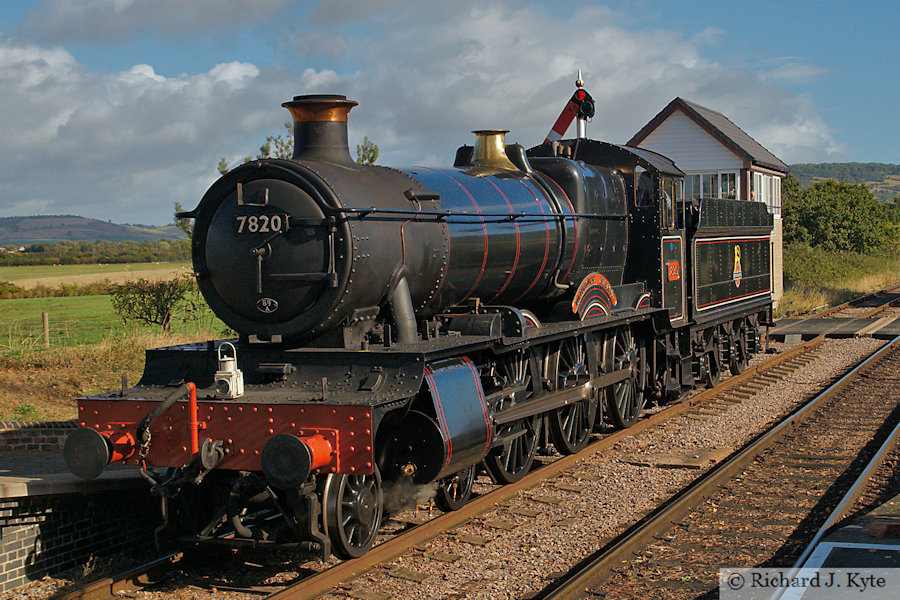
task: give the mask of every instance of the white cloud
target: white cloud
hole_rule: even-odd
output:
[[[767,73],[767,77],[776,82],[795,83],[810,83],[829,73],[829,69],[824,68],[808,64],[798,61],[792,61],[781,65]]]
[[[342,24],[350,22],[358,22],[376,15],[406,7],[415,3],[408,0],[366,0],[362,3],[358,0],[322,0],[311,12],[311,18],[319,23],[328,24]],[[420,0],[419,5],[426,5],[435,0]]]
[[[113,73],[90,72],[66,51],[22,44],[0,36],[0,114],[4,114],[4,135],[0,140],[0,160],[4,166],[4,177],[0,186],[0,214],[6,216],[39,212],[47,214],[77,214],[104,219],[161,223],[170,220],[174,200],[192,208],[215,177],[218,158],[235,148],[255,148],[266,131],[279,128],[288,116],[279,104],[291,97],[293,90],[283,72],[243,63],[223,63],[204,73],[167,78],[159,76],[150,65],[135,65],[126,71]],[[311,72],[307,79],[315,79],[318,74]]]
[[[448,2],[385,0],[354,13],[350,2],[331,0],[296,22],[271,22],[272,36],[300,52],[292,71],[242,62],[222,63],[202,73],[163,77],[149,63],[110,73],[91,71],[66,51],[0,36],[0,114],[4,114],[5,134],[0,140],[0,157],[6,172],[0,183],[0,214],[67,213],[120,221],[168,222],[175,201],[192,208],[215,177],[214,167],[221,155],[232,161],[254,151],[268,134],[278,134],[289,117],[279,104],[297,94],[340,93],[361,103],[350,115],[350,149],[367,136],[380,146],[380,165],[450,164],[457,146],[473,142],[472,129],[499,128],[512,130],[507,139],[528,146],[541,142],[572,91],[578,67],[597,103],[597,114],[587,131],[593,137],[622,144],[677,95],[722,112],[787,163],[838,160],[842,150],[810,99],[778,87],[789,76],[795,83],[802,74],[787,72],[792,61],[768,72],[728,68],[705,59],[700,49],[720,35],[712,27],[690,38],[670,30],[642,28],[607,8],[588,5],[558,16],[551,8],[509,0]],[[219,21],[233,24],[245,2],[201,2],[197,0],[87,0],[87,13],[98,19],[98,34],[109,39],[135,31],[178,32],[216,3]],[[57,9],[41,31],[49,36],[68,14],[76,31],[88,28],[88,17],[72,13],[74,0],[46,0],[39,10]],[[264,17],[286,3],[282,1],[268,0],[260,5]],[[160,19],[144,11],[148,4],[159,8]],[[325,58],[312,68],[309,55]],[[97,17],[101,8],[119,15]]]
[[[201,33],[225,28],[252,25],[271,17],[275,12],[291,3],[291,0],[164,0],[44,0],[41,4],[28,13],[21,26],[21,32],[28,37],[44,42],[65,43],[87,40],[110,43],[124,41],[136,33],[151,32],[165,35]]]
[[[371,34],[351,40],[344,58],[354,64],[355,73],[337,79],[331,92],[344,93],[361,103],[351,116],[351,137],[367,135],[379,144],[383,164],[423,163],[427,157],[442,156],[442,164],[452,160],[454,147],[472,141],[470,130],[480,128],[510,128],[509,139],[527,146],[541,142],[573,90],[576,70],[582,68],[587,88],[597,101],[597,115],[587,130],[590,136],[623,144],[675,96],[681,96],[724,113],[787,162],[826,159],[841,150],[813,105],[778,87],[777,74],[722,67],[705,59],[699,50],[722,35],[718,29],[708,28],[689,39],[669,29],[626,29],[615,24],[624,20],[608,8],[588,5],[559,18],[531,5],[498,0],[494,2],[425,3],[427,9],[412,7],[399,11],[385,10],[367,20]],[[320,37],[330,30],[317,27]]]

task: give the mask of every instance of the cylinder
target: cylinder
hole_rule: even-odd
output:
[[[450,475],[483,459],[489,448],[493,433],[483,391],[477,371],[469,360],[456,358],[439,361],[428,365],[425,370],[425,385],[431,400],[431,406],[409,411],[400,422],[387,426],[378,441],[378,461],[383,476],[389,479],[401,476],[411,476],[414,483],[423,484]]]

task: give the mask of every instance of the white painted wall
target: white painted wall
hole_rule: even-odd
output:
[[[671,115],[644,140],[640,143],[639,147],[655,151],[673,160],[678,167],[686,172],[713,172],[729,170],[737,170],[743,167],[743,161],[731,151],[679,110],[675,110]]]

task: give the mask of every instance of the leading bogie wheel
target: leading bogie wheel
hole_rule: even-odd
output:
[[[594,426],[598,403],[596,395],[590,390],[589,397],[558,408],[548,414],[548,427],[551,439],[557,450],[564,455],[574,454],[584,448],[588,443]],[[555,385],[554,390],[572,389],[583,385],[590,381],[588,362],[588,348],[584,335],[563,340],[556,351],[551,357],[549,379]]]
[[[323,496],[325,526],[331,542],[334,554],[343,559],[356,558],[366,553],[373,545],[381,522],[383,510],[383,495],[381,478],[376,466],[374,473],[369,475],[329,474],[326,480]]]
[[[477,465],[472,465],[446,478],[439,483],[434,499],[436,504],[441,511],[448,512],[458,510],[467,503],[471,496],[477,469]]]
[[[626,378],[604,389],[610,418],[614,426],[626,428],[636,423],[644,407],[646,398],[645,394],[647,373],[646,364],[646,353],[643,345],[638,342],[630,328],[623,327],[616,330],[612,337],[608,339],[604,354],[604,363],[610,373],[627,370]]]

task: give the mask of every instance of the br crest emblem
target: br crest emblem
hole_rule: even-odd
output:
[[[735,245],[734,250],[734,257],[733,280],[736,286],[739,287],[742,279],[741,254],[741,249],[739,245]]]

